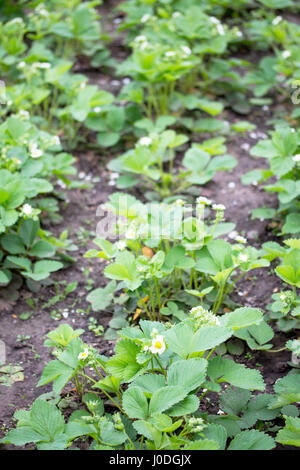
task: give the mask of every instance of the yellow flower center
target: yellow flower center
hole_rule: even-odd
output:
[[[160,349],[162,347],[162,343],[160,341],[156,341],[154,345],[156,349]]]

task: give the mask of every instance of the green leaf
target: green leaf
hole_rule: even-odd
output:
[[[194,395],[188,395],[188,396],[178,403],[174,405],[166,411],[169,416],[175,417],[188,415],[194,413],[198,410],[200,402],[199,401],[198,397]]]
[[[141,388],[148,398],[151,398],[152,394],[156,391],[162,388],[165,384],[165,380],[163,376],[162,375],[154,374],[146,374],[136,378],[132,383],[133,386],[137,386]]]
[[[189,351],[191,353],[199,351],[206,351],[215,347],[221,344],[225,341],[232,336],[233,330],[230,328],[219,326],[204,326],[197,331],[190,340],[190,344]]]
[[[19,234],[23,241],[26,246],[29,247],[32,245],[39,229],[39,220],[35,221],[31,219],[28,219],[23,222],[20,228],[19,233]]]
[[[282,233],[284,234],[293,233],[291,234],[296,234],[300,232],[300,214],[296,213],[290,213],[292,214],[288,214],[285,220],[285,222],[282,228]]]
[[[187,394],[186,390],[180,386],[166,386],[154,392],[151,398],[149,406],[149,412],[152,416],[157,413],[161,413],[171,407],[185,398]]]
[[[22,414],[22,418],[19,420],[17,428],[8,433],[2,441],[20,446],[33,442],[51,444],[48,448],[55,449],[64,449],[67,444],[67,440],[64,434],[65,428],[65,424],[63,416],[53,403],[41,399],[37,399],[33,404],[30,411]]]
[[[104,413],[104,406],[103,402],[99,396],[95,393],[91,392],[87,392],[82,398],[83,403],[84,402],[89,410],[95,413],[101,417]]]
[[[6,285],[9,284],[12,278],[12,274],[9,270],[5,269],[1,269],[3,270],[0,270],[0,284]]]
[[[260,208],[258,208],[253,210],[252,213],[252,219],[271,219],[275,218],[276,212],[276,210],[272,208],[264,207]]]
[[[182,163],[185,167],[197,173],[202,171],[210,160],[210,156],[209,153],[195,147],[194,148],[190,148],[185,154],[184,159],[183,157]]]
[[[296,403],[300,401],[300,374],[289,374],[282,378],[277,380],[274,386],[275,397],[270,406],[271,409],[278,408],[288,405],[292,403]]]
[[[231,442],[227,449],[228,450],[272,450],[275,446],[275,442],[273,438],[266,434],[257,430],[246,430],[238,434]]]
[[[166,332],[166,339],[172,351],[178,354],[180,357],[185,358],[189,355],[190,347],[190,340],[194,333],[192,326],[185,323],[178,323],[178,325],[174,326]]]
[[[136,431],[141,435],[152,441],[154,441],[155,445],[155,446],[159,448],[162,436],[162,434],[154,425],[147,421],[143,420],[138,420],[133,422],[133,425]]]
[[[278,432],[276,437],[276,441],[284,445],[290,445],[300,447],[300,419],[297,417],[291,417],[285,416],[285,427]]]
[[[272,344],[268,343],[274,336],[274,332],[270,325],[265,322],[266,321],[261,321],[259,325],[253,325],[249,327],[243,329],[235,330],[234,335],[238,338],[245,340],[250,348],[254,350],[264,350],[272,348]]]
[[[21,238],[18,235],[14,234],[6,234],[8,235],[4,235],[1,239],[1,244],[4,249],[5,250],[9,253],[14,255],[17,254],[24,254],[26,251],[23,243]]]
[[[227,434],[226,430],[223,426],[216,424],[208,424],[203,431],[203,433],[206,439],[217,442],[219,446],[219,450],[225,450],[227,438]]]
[[[262,391],[265,389],[265,385],[261,376],[260,372],[256,370],[247,368],[243,364],[238,364],[228,359],[223,358],[219,357],[215,357],[209,362],[208,369],[208,376],[213,380],[220,382],[227,382],[237,387],[250,390],[258,390]]]
[[[148,415],[148,404],[146,396],[140,388],[135,386],[132,386],[124,392],[123,397],[122,403],[124,410],[129,417],[132,418],[146,419]]]
[[[45,342],[46,347],[48,344],[49,346],[57,343],[61,346],[66,347],[72,340],[73,339],[81,335],[84,331],[83,329],[79,329],[75,330],[68,324],[61,324],[58,328],[48,333],[47,336],[50,340],[51,341],[47,340]]]
[[[246,427],[253,427],[257,420],[265,421],[272,420],[276,418],[281,411],[272,409],[274,410],[268,408],[274,396],[270,394],[261,394],[252,398],[249,403],[247,409],[243,415],[242,419],[246,423]]]
[[[57,261],[49,260],[41,260],[43,261],[38,261],[34,264],[34,268],[33,272],[22,272],[23,275],[32,279],[36,281],[39,281],[49,277],[50,273],[58,270],[62,268],[63,268],[63,263]]]
[[[11,256],[7,256],[6,261],[10,261],[8,262],[11,263],[13,267],[15,267],[14,265],[26,270],[26,271],[30,271],[31,267],[31,261],[27,258],[23,257]]]
[[[222,325],[234,330],[247,327],[258,324],[262,321],[263,317],[263,313],[259,310],[254,308],[248,307],[242,307],[233,311],[222,316],[220,320]]]
[[[37,387],[45,385],[53,381],[53,391],[58,394],[60,393],[63,388],[69,381],[73,377],[74,369],[68,365],[64,364],[57,360],[53,360],[48,363],[45,367],[43,371],[42,375],[37,385]]]
[[[228,387],[222,394],[220,400],[220,407],[225,413],[238,416],[243,410],[245,410],[248,403],[251,397],[251,392],[245,389],[236,387]]]
[[[41,258],[45,258],[54,256],[56,251],[55,247],[51,244],[50,243],[43,240],[39,240],[32,246],[29,252],[30,255],[33,256]]]
[[[194,441],[189,444],[186,444],[183,448],[184,451],[189,450],[204,450],[202,451],[209,450],[218,450],[219,448],[219,443],[214,440],[205,439],[201,439],[201,440]]]
[[[126,251],[118,254],[116,258],[116,262],[108,266],[104,271],[105,276],[111,279],[119,280],[123,280],[128,288],[128,289],[132,290],[136,290],[140,286],[142,281],[139,275],[136,265],[135,261],[135,257],[130,253]]]
[[[136,357],[140,352],[140,347],[129,340],[124,340],[117,341],[116,348],[116,355],[109,359],[107,363],[107,367],[109,372],[114,376],[123,380],[128,381],[133,380],[136,374],[140,373],[145,369],[137,362]]]
[[[116,283],[115,281],[111,281],[105,288],[99,288],[92,291],[91,291],[87,297],[87,301],[91,303],[93,311],[98,311],[105,310],[111,303],[113,299],[113,295],[116,288]]]
[[[173,363],[169,368],[167,374],[167,379],[168,385],[178,385],[183,387],[186,391],[188,393],[199,388],[202,385],[206,378],[207,360],[200,358],[194,358],[192,359],[184,360],[180,360]]]

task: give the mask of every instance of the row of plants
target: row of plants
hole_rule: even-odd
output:
[[[88,113],[100,104],[111,102],[113,98],[111,94],[97,90],[95,86],[87,85],[87,76],[72,71],[79,55],[96,64],[109,61],[109,54],[105,45],[106,39],[101,32],[99,18],[95,6],[101,2],[71,2],[63,0],[58,2],[23,2],[19,5],[8,4],[2,13],[0,66],[2,81],[1,93],[0,204],[0,294],[16,299],[24,279],[28,288],[36,292],[52,273],[73,263],[75,259],[71,252],[78,248],[68,237],[68,231],[63,231],[57,238],[47,228],[47,224],[61,222],[59,202],[69,203],[65,189],[84,188],[88,184],[73,180],[76,175],[75,158],[70,152],[71,142]]]
[[[44,279],[45,260],[31,261],[41,250],[46,258],[48,273],[63,266],[38,222],[44,198],[36,197],[54,176],[71,188],[77,185],[65,176],[73,173],[73,156],[60,151],[57,134],[54,147],[41,147],[41,140],[28,141],[29,129],[46,137],[50,129],[62,130],[60,137],[66,150],[91,141],[94,148],[110,148],[114,155],[107,166],[113,173],[118,192],[114,192],[102,209],[105,216],[97,228],[96,248],[87,251],[85,258],[107,260],[103,275],[110,280],[105,287],[92,290],[87,297],[95,313],[108,309],[113,315],[104,338],[116,341],[114,355],[107,357],[79,338],[84,332],[63,324],[49,333],[45,345],[55,357],[45,367],[37,386],[53,385],[52,392],[42,394],[29,409],[16,411],[17,426],[0,441],[20,446],[33,443],[41,450],[76,448],[84,443],[93,450],[270,450],[278,444],[300,446],[299,389],[299,368],[300,344],[296,334],[300,326],[300,299],[297,293],[300,283],[299,195],[297,191],[299,134],[297,128],[298,110],[289,113],[288,89],[297,79],[299,26],[275,13],[282,8],[296,13],[300,7],[290,0],[274,0],[204,1],[181,0],[171,1],[127,0],[116,7],[123,19],[118,29],[123,35],[128,58],[120,62],[111,59],[103,44],[94,7],[98,2],[71,2],[60,0],[54,14],[41,3],[26,18],[18,36],[10,32],[12,19],[1,26],[17,48],[3,52],[0,65],[12,84],[6,91],[10,104],[3,108],[4,131],[14,142],[5,144],[4,176],[21,178],[26,190],[36,184],[13,209],[21,219],[7,226],[0,242],[5,254],[2,271],[7,285],[11,282],[10,273],[18,267],[21,275],[29,280],[28,287]],[[230,238],[236,226],[225,220],[225,207],[201,195],[201,187],[210,181],[218,171],[232,171],[238,160],[227,152],[226,137],[254,130],[254,125],[243,119],[230,124],[221,114],[225,107],[246,116],[255,106],[270,106],[275,91],[286,106],[281,115],[268,124],[276,126],[274,131],[251,149],[251,155],[268,158],[270,169],[256,170],[242,176],[245,184],[277,179],[263,189],[279,193],[280,208],[256,208],[252,216],[260,219],[287,216],[276,235],[296,235],[293,239],[267,242],[256,248],[240,235]],[[268,393],[261,372],[233,359],[245,350],[275,352],[272,342],[277,330],[292,334],[284,347],[291,353],[290,372],[276,381],[273,393]],[[253,270],[272,267],[282,282],[282,290],[274,294],[265,314],[261,309],[236,305],[235,286]],[[89,60],[92,67],[113,67],[124,83],[117,96],[87,83],[87,78],[71,69],[76,59],[75,51]],[[66,421],[62,411],[62,392],[71,382],[82,405]],[[259,64],[236,57],[242,49],[264,55]],[[64,252],[69,242],[66,235],[59,251],[63,261],[69,260]],[[14,167],[9,156],[18,152],[20,163]],[[31,193],[33,199],[30,215],[25,213]],[[24,152],[23,139],[27,140],[31,156]],[[28,121],[27,110],[34,110]],[[56,207],[52,197],[48,205]]]

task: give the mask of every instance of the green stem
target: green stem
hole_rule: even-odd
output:
[[[155,285],[157,298],[158,306],[159,311],[161,307],[161,300],[160,296],[159,285],[157,279],[155,279]]]
[[[163,367],[160,361],[157,356],[157,354],[154,356],[164,376],[165,378],[166,376],[166,372]]]
[[[122,409],[117,403],[110,395],[109,393],[102,389],[101,390],[114,404],[124,415],[125,413]],[[91,381],[95,384],[97,384],[97,381],[96,381],[90,377],[85,374],[81,372],[81,375]]]

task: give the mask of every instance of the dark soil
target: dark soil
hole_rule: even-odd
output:
[[[74,328],[82,328],[86,331],[82,336],[83,340],[96,347],[100,353],[110,355],[113,351],[114,343],[95,336],[88,328],[89,315],[85,313],[76,313],[77,308],[85,312],[90,304],[86,301],[90,279],[94,280],[91,288],[103,287],[107,282],[101,273],[105,264],[101,259],[87,259],[82,256],[88,249],[95,247],[92,242],[98,221],[96,213],[97,207],[106,201],[110,193],[114,191],[114,187],[108,185],[109,174],[106,168],[106,156],[90,152],[77,152],[77,170],[101,179],[89,189],[72,190],[67,193],[68,202],[61,205],[62,222],[48,227],[55,235],[66,229],[69,231],[69,236],[79,248],[75,255],[78,261],[66,269],[52,276],[57,281],[78,282],[78,288],[64,300],[52,307],[43,307],[56,293],[54,284],[43,288],[36,295],[23,288],[17,302],[8,302],[0,299],[0,338],[6,343],[7,364],[21,365],[24,370],[24,381],[17,382],[11,387],[0,386],[0,438],[14,425],[13,415],[17,409],[28,409],[32,403],[40,394],[51,390],[51,386],[37,388],[36,386],[44,367],[52,358],[47,348],[43,345],[46,334],[63,322],[67,322]],[[245,134],[227,138],[228,152],[238,158],[238,164],[232,172],[219,172],[211,182],[198,190],[200,194],[226,206],[226,220],[236,223],[236,230],[245,236],[253,246],[259,247],[262,243],[275,238],[267,223],[251,219],[251,210],[265,205],[276,207],[276,198],[253,185],[243,185],[240,180],[241,176],[248,171],[262,165],[261,159],[258,163],[241,146],[242,142],[252,146],[258,141]],[[264,309],[269,302],[272,294],[280,285],[280,280],[265,269],[259,269],[254,272],[257,279],[253,280],[252,274],[238,285],[235,295],[235,300],[242,305]],[[272,392],[272,386],[277,379],[287,374],[290,368],[287,363],[290,359],[290,352],[271,353],[260,351],[251,351],[252,359],[246,360],[244,356],[236,359],[250,367],[259,369],[267,385],[266,392]],[[116,85],[111,83],[115,78],[100,71],[94,70],[85,72],[93,83],[99,84],[100,88],[116,93]],[[257,125],[257,130],[264,133],[267,129],[263,124],[268,116],[260,109],[246,118]],[[278,332],[275,325],[274,349],[282,347],[290,336],[294,338],[295,334],[288,335]],[[117,38],[110,47],[114,56],[122,61],[126,53]],[[111,318],[109,312],[90,312],[106,328]],[[57,321],[51,317],[50,311],[69,308],[68,317]],[[100,8],[102,15],[113,15],[113,6],[119,2],[105,2],[106,6]],[[245,118],[226,110],[221,117],[233,122]],[[29,311],[33,312],[29,319],[21,320],[19,315]],[[82,226],[90,233],[83,241],[80,236]],[[31,337],[24,342],[17,341],[18,335],[27,335]],[[31,298],[35,303],[35,310],[31,309],[26,301]],[[118,25],[106,20],[105,24],[116,29]],[[10,449],[14,446],[2,446],[2,449]],[[78,69],[84,68],[82,64],[78,64]]]

